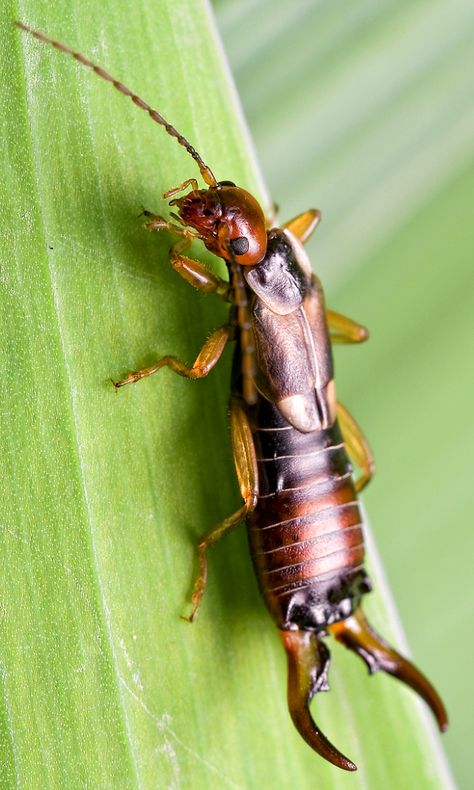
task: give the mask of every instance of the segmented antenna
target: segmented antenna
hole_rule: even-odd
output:
[[[211,170],[205,163],[189,141],[157,111],[122,83],[114,78],[107,72],[80,53],[75,51],[58,41],[50,38],[41,32],[17,21],[15,25],[41,42],[49,44],[58,50],[69,55],[83,65],[91,69],[101,78],[111,83],[118,91],[127,96],[141,109],[147,112],[153,121],[164,127],[170,136],[174,137],[186,150],[197,163],[203,179],[208,186],[217,186],[217,181]]]

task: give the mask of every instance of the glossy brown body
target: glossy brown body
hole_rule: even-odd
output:
[[[351,614],[370,585],[363,569],[364,547],[361,516],[352,477],[352,470],[337,420],[332,355],[322,290],[310,267],[302,246],[290,233],[275,228],[269,233],[266,256],[260,264],[245,272],[250,323],[253,332],[257,364],[255,379],[258,391],[257,404],[248,411],[257,460],[257,504],[247,517],[250,549],[261,592],[278,627],[283,630],[319,630]],[[235,371],[241,368],[241,350],[237,343]]]
[[[259,474],[259,492],[257,506],[248,519],[248,532],[252,556],[261,591],[277,625],[284,630],[299,629],[318,630],[350,615],[358,604],[362,594],[371,588],[363,568],[364,548],[361,516],[352,479],[352,468],[346,453],[337,421],[330,428],[302,434],[282,418],[277,409],[263,400],[256,410],[255,441]]]
[[[434,688],[416,668],[388,645],[369,626],[361,609],[361,597],[372,589],[364,567],[364,544],[361,513],[355,492],[370,476],[355,483],[346,447],[351,447],[360,465],[371,466],[361,449],[364,443],[356,425],[336,401],[330,334],[322,289],[312,270],[301,243],[289,230],[275,229],[269,232],[265,258],[251,269],[245,269],[247,317],[244,321],[246,335],[251,331],[256,362],[254,381],[257,391],[257,401],[244,405],[255,455],[254,496],[245,513],[251,554],[261,593],[281,634],[288,658],[288,704],[293,722],[307,743],[333,764],[351,772],[357,767],[333,746],[315,724],[308,707],[315,692],[328,690],[329,651],[323,639],[330,633],[365,661],[371,673],[381,668],[413,687],[430,704],[442,731],[447,727],[446,711]],[[242,345],[237,343],[234,368],[234,396],[245,401]],[[339,408],[347,431],[343,437],[337,418]],[[248,504],[247,487],[241,484],[242,493]]]

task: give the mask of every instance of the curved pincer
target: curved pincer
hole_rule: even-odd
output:
[[[345,647],[352,650],[363,659],[372,673],[380,669],[392,675],[409,686],[421,696],[431,709],[437,721],[440,731],[444,732],[449,724],[446,710],[442,701],[434,688],[424,675],[410,662],[388,645],[370,626],[361,610],[359,608],[352,616],[331,625],[328,629]]]
[[[309,706],[312,699],[317,692],[329,690],[327,675],[330,659],[330,655],[327,648],[314,632],[298,630],[294,631],[281,631],[281,636],[288,658],[288,702],[290,715],[296,728],[304,739],[314,750],[331,763],[344,770],[353,771],[357,770],[357,766],[335,748],[316,725],[310,713]]]

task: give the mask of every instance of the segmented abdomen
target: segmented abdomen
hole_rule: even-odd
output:
[[[337,422],[329,429],[307,433],[298,432],[282,417],[275,406],[262,400],[258,407],[255,438],[259,475],[259,496],[256,508],[248,520],[248,532],[254,564],[261,591],[274,618],[280,628],[320,629],[349,615],[358,605],[361,595],[371,588],[363,567],[364,547],[361,516],[352,480],[352,471]]]

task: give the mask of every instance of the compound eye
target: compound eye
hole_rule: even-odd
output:
[[[235,187],[236,185],[234,182],[226,180],[222,181],[220,181],[217,186],[226,186]]]
[[[249,240],[245,237],[241,236],[234,239],[229,240],[229,245],[231,250],[234,255],[239,256],[243,255],[247,253],[249,249]]]

